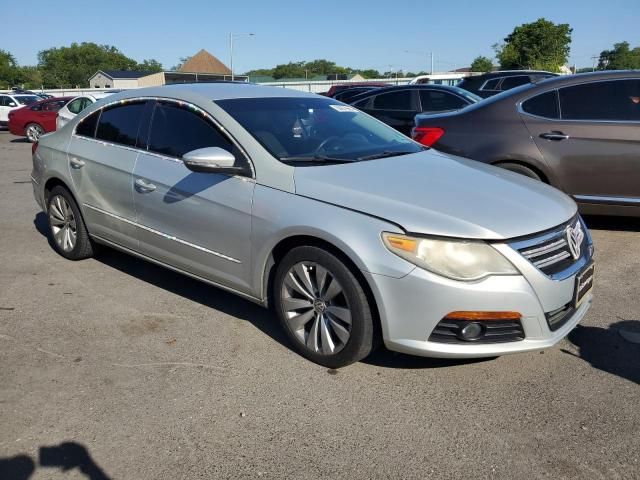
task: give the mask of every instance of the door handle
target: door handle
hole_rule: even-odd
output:
[[[553,132],[549,132],[540,134],[541,138],[553,141],[559,141],[569,139],[570,137],[562,132],[558,131],[551,131]]]
[[[79,169],[85,166],[85,162],[74,157],[73,156],[70,160],[70,164],[72,168],[77,169]]]
[[[149,193],[155,190],[156,186],[153,184],[146,181],[142,179],[137,179],[134,183],[136,190],[140,193]]]

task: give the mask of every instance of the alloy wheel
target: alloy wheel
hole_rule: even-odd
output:
[[[332,355],[343,349],[351,336],[352,316],[344,290],[336,278],[329,270],[316,262],[298,262],[290,268],[284,278],[280,299],[286,322],[297,339],[311,351],[325,355]]]
[[[27,137],[30,142],[35,142],[39,140],[40,136],[44,133],[42,128],[38,125],[34,124],[31,124],[26,127],[25,132],[25,133]]]
[[[49,204],[49,215],[50,227],[55,241],[60,248],[65,252],[70,252],[75,248],[77,236],[77,229],[76,220],[70,205],[62,195],[56,195],[51,200]]]

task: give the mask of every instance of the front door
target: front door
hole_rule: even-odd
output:
[[[148,139],[148,153],[140,153],[134,169],[133,183],[140,247],[143,254],[193,274],[250,294],[251,210],[255,182],[250,176],[248,160],[201,110],[171,101],[161,101],[156,103]],[[212,173],[197,173],[187,169],[180,157],[188,152],[204,147],[220,147],[235,154],[237,164],[247,165],[247,176],[234,176]]]
[[[68,155],[69,167],[75,188],[82,203],[83,214],[89,230],[92,234],[126,247],[136,249],[137,244],[133,198],[132,173],[138,154],[136,147],[138,140],[138,133],[146,108],[150,108],[151,104],[145,101],[131,101],[99,110],[89,115],[78,124],[69,144]]]
[[[598,197],[616,204],[615,197],[630,198],[640,198],[640,80],[612,80],[577,85],[559,89],[554,101],[559,101],[559,118],[547,118],[523,114],[525,123],[544,158],[566,192],[576,196]],[[540,96],[550,106],[556,92],[547,92]],[[522,107],[526,111],[527,105],[526,101]]]
[[[0,124],[5,125],[8,123],[8,114],[15,106],[15,102],[10,96],[6,95],[0,95]]]

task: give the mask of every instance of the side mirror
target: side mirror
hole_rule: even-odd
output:
[[[215,173],[236,174],[242,172],[243,168],[235,165],[236,160],[233,154],[219,147],[208,147],[197,149],[184,154],[182,158],[185,166],[189,169],[195,172],[204,173]]]
[[[9,102],[8,106],[11,107],[15,107],[18,105],[14,102],[12,101],[10,102]]]

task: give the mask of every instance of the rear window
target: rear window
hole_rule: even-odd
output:
[[[39,97],[34,95],[19,95],[21,96],[16,96],[14,97],[17,102],[22,105],[30,105],[37,102],[42,100],[43,99]]]
[[[488,80],[485,84],[481,89],[481,90],[486,91],[497,90],[497,86],[500,80],[500,78],[493,78],[495,79]]]
[[[439,111],[454,110],[462,108],[471,103],[455,95],[446,92],[434,90],[420,90],[421,108],[422,112]]]
[[[559,118],[559,111],[557,95],[557,91],[553,90],[536,96],[525,101],[522,105],[522,110],[527,113],[541,117],[553,119]]]
[[[514,76],[505,78],[502,83],[500,87],[502,91],[508,90],[526,84],[531,83],[530,77],[525,75],[520,76]]]
[[[99,120],[96,135],[97,139],[113,143],[123,144],[129,146],[135,146],[138,133],[138,130],[146,102],[134,102],[123,105],[118,105],[103,110]]]

